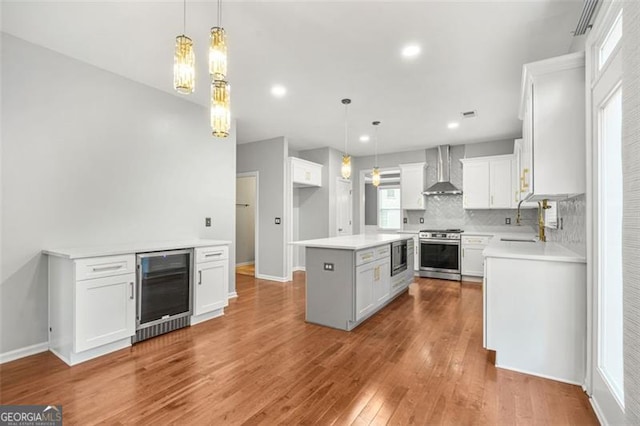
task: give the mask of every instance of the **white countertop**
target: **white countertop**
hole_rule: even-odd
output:
[[[358,235],[343,236],[328,238],[300,241],[293,242],[290,244],[301,246],[319,248],[354,250],[358,250],[392,243],[398,241],[410,239],[408,235],[392,234],[356,234]]]
[[[484,226],[472,227],[464,228],[463,235],[476,235],[480,236],[493,235],[503,235],[524,234],[537,235],[537,230],[529,226],[507,225],[505,226]]]
[[[222,245],[230,245],[232,241],[221,240],[193,239],[191,240],[170,241],[134,243],[110,246],[81,247],[75,248],[49,249],[42,250],[44,254],[72,259],[107,256],[169,250]]]
[[[586,263],[586,258],[583,254],[576,252],[574,248],[555,242],[514,242],[500,241],[499,238],[494,238],[488,246],[483,250],[483,257],[519,259],[538,260],[565,262]]]

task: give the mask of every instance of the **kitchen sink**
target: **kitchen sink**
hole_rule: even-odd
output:
[[[510,242],[523,242],[534,243],[537,241],[533,239],[528,239],[510,238],[501,238],[500,242],[501,241]]]

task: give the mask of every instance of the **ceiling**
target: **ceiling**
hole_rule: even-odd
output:
[[[373,142],[359,143],[360,134],[371,134],[371,121],[380,120],[379,153],[428,148],[442,143],[459,144],[518,137],[522,130],[517,115],[522,64],[568,52],[582,5],[580,0],[486,1],[389,2],[345,1],[224,2],[223,23],[229,38],[229,79],[232,89],[232,114],[238,124],[238,144],[285,135],[294,149],[305,149],[330,146],[340,149],[344,146],[344,109],[339,100],[351,97],[349,152],[355,155],[373,154]],[[187,97],[175,93],[172,88],[173,51],[175,36],[182,33],[182,2],[157,1],[39,2],[2,2],[2,31],[205,106],[209,95],[206,59],[209,28],[216,24],[216,2],[187,2],[187,34],[195,40],[197,68],[196,93]],[[410,61],[399,54],[407,43],[420,44],[422,53]],[[288,88],[285,98],[273,98],[269,89],[276,83]],[[478,117],[462,120],[459,113],[477,109]],[[446,124],[458,120],[461,127],[450,131]]]

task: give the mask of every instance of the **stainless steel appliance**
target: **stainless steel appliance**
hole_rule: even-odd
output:
[[[402,241],[394,242],[391,246],[391,276],[394,276],[404,271],[406,271],[407,267],[407,239]]]
[[[423,230],[419,232],[420,252],[420,262],[419,275],[422,277],[429,277],[461,281],[461,235],[462,231],[459,229],[448,229],[446,230]]]
[[[140,341],[184,327],[188,326],[192,310],[192,275],[193,253],[191,249],[137,254],[137,278],[138,302],[136,320],[136,334],[133,338],[134,342]]]

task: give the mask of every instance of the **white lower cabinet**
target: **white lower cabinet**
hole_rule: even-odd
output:
[[[483,251],[493,236],[480,236],[466,235],[462,237],[462,276],[481,277],[484,275],[484,260]]]
[[[136,298],[135,291],[135,274],[128,274],[87,280],[77,282],[76,287],[75,316],[76,329],[74,343],[75,352],[81,352],[133,336],[135,332]]]
[[[228,260],[217,260],[203,263],[198,263],[196,269],[196,282],[194,286],[194,315],[200,315],[205,314],[228,306],[228,285],[229,271]]]
[[[373,283],[375,279],[377,267],[374,261],[373,262],[356,267],[356,271],[355,288],[356,292],[355,315],[355,320],[357,321],[365,317],[368,313],[372,311],[375,306],[375,300]]]
[[[229,269],[228,246],[210,246],[210,247],[195,248],[195,273],[193,289],[193,315],[191,318],[191,325],[222,315],[224,307],[228,306]]]
[[[390,297],[391,288],[390,263],[390,259],[389,257],[379,260],[375,262],[377,271],[374,275],[373,288],[374,286],[374,298],[377,306],[383,303]]]

